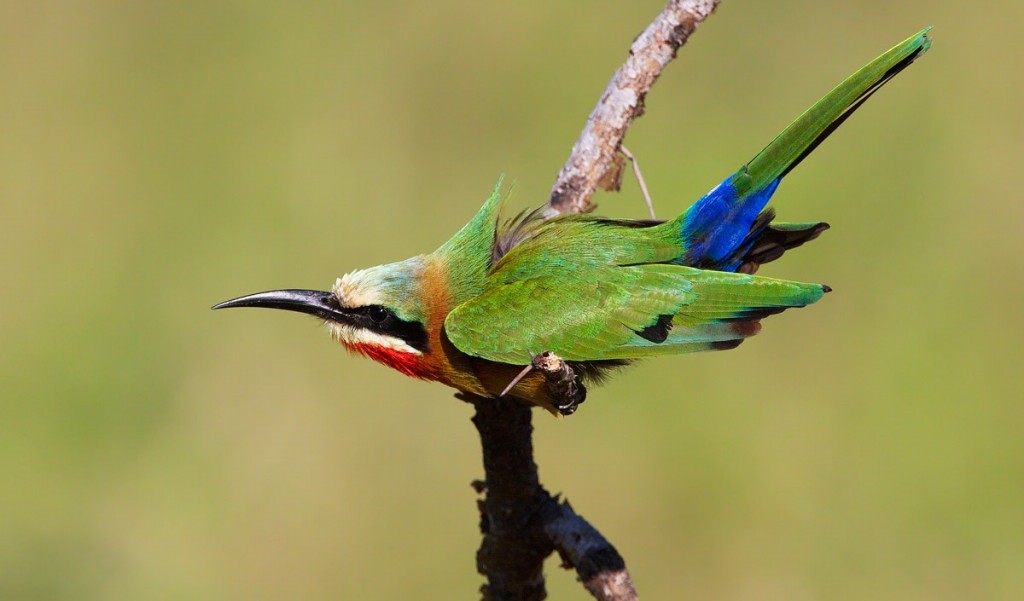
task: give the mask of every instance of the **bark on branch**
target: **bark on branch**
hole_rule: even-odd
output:
[[[567,501],[559,503],[557,499],[552,499],[557,506],[557,514],[545,523],[545,531],[552,541],[563,560],[563,567],[574,568],[585,588],[597,599],[603,601],[637,601],[638,597],[624,561],[615,548],[602,536],[600,532],[579,515],[575,513]]]
[[[478,571],[488,579],[481,589],[484,601],[512,600],[539,601],[546,597],[542,568],[544,559],[557,549],[565,568],[575,569],[587,590],[599,601],[632,601],[638,598],[622,557],[599,531],[574,512],[570,505],[547,492],[541,485],[533,457],[531,408],[511,398],[489,399],[464,395],[460,397],[476,407],[473,421],[481,437],[486,480],[473,485],[485,497],[479,501],[483,541],[477,555]],[[627,61],[616,71],[587,122],[569,158],[559,174],[546,207],[545,216],[591,210],[591,196],[616,166],[616,156],[629,125],[643,113],[643,99],[660,74],[700,23],[710,15],[720,0],[671,0],[653,22],[633,41]]]

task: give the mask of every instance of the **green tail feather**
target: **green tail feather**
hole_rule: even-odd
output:
[[[863,67],[840,84],[806,111],[733,176],[732,182],[741,196],[748,190],[760,190],[785,175],[797,165],[856,110],[869,97],[890,79],[928,50],[931,44],[928,27],[891,49]]]

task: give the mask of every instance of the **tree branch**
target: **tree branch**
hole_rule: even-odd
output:
[[[477,570],[489,580],[481,589],[484,601],[512,600],[539,601],[546,597],[542,568],[544,559],[557,549],[566,568],[574,568],[587,590],[599,601],[634,601],[638,598],[622,557],[599,531],[574,512],[568,502],[561,502],[541,486],[533,457],[531,407],[511,398],[490,399],[468,395],[457,395],[475,406],[473,422],[481,436],[485,481],[473,485],[485,497],[479,501],[483,539],[477,555]],[[720,0],[670,0],[658,17],[633,41],[627,61],[616,71],[597,104],[556,181],[544,213],[546,218],[562,213],[591,211],[591,195],[622,165],[615,158],[629,125],[643,113],[643,100],[660,73],[701,22],[709,16]]]
[[[484,538],[477,554],[477,570],[489,580],[481,589],[485,601],[513,600],[540,601],[546,597],[542,567],[543,561],[554,549],[539,520],[543,506],[551,497],[540,484],[536,465],[533,459],[531,412],[530,407],[514,399],[506,397],[494,399],[461,395],[475,406],[475,414],[472,420],[480,435],[486,481],[474,483],[474,488],[486,496],[477,503],[481,513],[480,528]]]
[[[557,549],[566,568],[574,568],[585,587],[600,601],[634,601],[638,599],[624,561],[617,551],[595,528],[574,512],[568,501],[561,502],[540,485],[532,447],[532,410],[528,405],[511,398],[492,399],[463,394],[459,397],[475,406],[475,414],[472,420],[481,437],[486,480],[473,482],[475,489],[486,496],[478,502],[483,540],[477,554],[477,570],[489,580],[481,589],[483,601],[540,601],[546,597],[542,567],[545,558]]]
[[[624,561],[615,548],[586,520],[574,512],[568,502],[559,503],[557,499],[551,499],[558,512],[545,523],[545,531],[552,541],[563,560],[563,567],[574,567],[585,588],[599,601],[635,601],[639,599]]]
[[[633,41],[628,59],[614,74],[589,118],[568,159],[559,174],[552,189],[544,217],[570,212],[588,212],[593,209],[590,200],[602,181],[619,180],[608,176],[610,171],[617,166],[615,156],[628,129],[634,120],[643,114],[646,95],[666,66],[700,23],[710,15],[720,0],[670,0],[658,17]]]

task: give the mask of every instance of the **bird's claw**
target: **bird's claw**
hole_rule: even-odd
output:
[[[555,406],[561,415],[570,415],[576,411],[579,405],[585,401],[586,395],[586,389],[582,382],[581,376],[577,374],[570,364],[559,357],[551,351],[545,351],[534,356],[531,352],[531,367],[539,371],[544,375],[546,387],[549,393],[555,401]]]
[[[586,389],[581,378],[570,364],[551,351],[546,351],[536,354],[528,350],[532,361],[527,365],[515,376],[498,396],[503,397],[509,393],[517,384],[533,370],[539,371],[544,377],[547,391],[553,399],[555,407],[561,415],[571,415],[586,398]]]

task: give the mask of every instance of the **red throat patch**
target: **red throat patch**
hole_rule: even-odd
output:
[[[351,352],[360,354],[409,376],[422,379],[431,380],[437,380],[436,369],[430,365],[424,356],[370,344],[345,344],[346,348]]]

